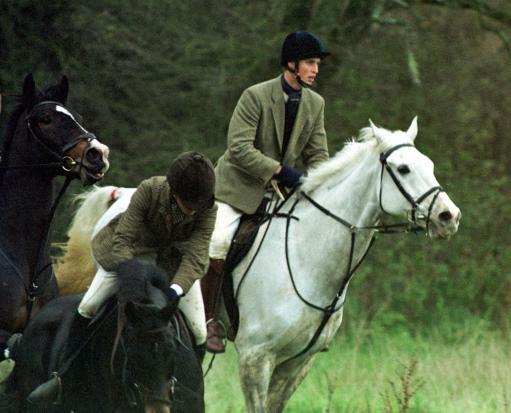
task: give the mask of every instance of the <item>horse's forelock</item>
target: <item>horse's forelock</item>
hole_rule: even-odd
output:
[[[134,259],[120,264],[116,270],[119,276],[120,283],[119,288],[119,300],[122,302],[132,301],[137,302],[144,302],[152,299],[149,294],[149,285],[164,291],[167,284],[165,275],[159,268],[153,265],[142,263]]]

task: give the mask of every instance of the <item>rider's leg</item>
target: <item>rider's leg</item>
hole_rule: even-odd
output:
[[[201,281],[201,285],[203,294],[207,324],[207,351],[214,353],[222,353],[226,350],[223,341],[225,337],[225,333],[224,328],[218,318],[218,305],[222,288],[223,277],[224,275],[223,270],[225,261],[220,259],[210,259],[210,263],[208,271]]]
[[[64,354],[57,366],[59,371],[50,373],[51,378],[47,381],[39,386],[30,393],[27,399],[29,403],[40,405],[45,405],[54,403],[58,403],[58,399],[61,392],[62,379],[74,359],[84,346],[89,338],[90,332],[87,328],[91,318],[95,315],[100,306],[111,296],[116,293],[118,284],[116,274],[108,272],[98,265],[98,269],[91,285],[82,300],[75,315],[68,332]]]
[[[182,297],[179,304],[179,308],[183,313],[187,320],[191,330],[195,338],[196,347],[195,350],[200,361],[202,361],[204,354],[206,342],[206,324],[204,306],[200,286],[200,282],[198,279],[192,286],[185,296]]]
[[[225,336],[225,332],[218,319],[218,305],[222,288],[224,263],[233,237],[238,227],[243,212],[234,209],[229,205],[221,202],[217,202],[218,207],[215,228],[213,232],[209,250],[210,260],[210,265],[208,271],[201,281],[201,286],[205,307],[207,326],[207,350],[213,353],[221,353],[225,351],[223,340]]]

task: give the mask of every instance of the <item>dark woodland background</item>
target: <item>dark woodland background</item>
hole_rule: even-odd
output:
[[[159,0],[135,1],[103,0],[84,2],[58,0],[37,2],[0,0],[0,89],[3,99],[0,127],[4,127],[25,73],[33,73],[39,86],[56,79],[64,72],[71,80],[69,106],[83,115],[86,126],[111,148],[112,167],[103,184],[135,187],[145,177],[165,173],[170,160],[181,151],[193,149],[203,151],[214,160],[225,150],[227,125],[238,98],[244,88],[279,74],[279,47],[286,34],[302,28],[318,35],[333,54],[322,65],[316,89],[326,99],[326,125],[331,155],[342,148],[344,142],[368,124],[368,118],[388,129],[406,129],[415,115],[419,115],[418,147],[434,161],[437,178],[464,213],[459,232],[450,242],[431,242],[422,236],[404,235],[380,237],[351,286],[347,311],[366,320],[375,329],[419,329],[446,321],[451,326],[474,322],[509,334],[511,309],[511,237],[510,233],[511,103],[511,1],[507,0],[265,0],[259,1],[221,0]],[[54,241],[62,242],[73,210],[68,199],[59,209]],[[74,182],[69,193],[83,191],[78,182]]]

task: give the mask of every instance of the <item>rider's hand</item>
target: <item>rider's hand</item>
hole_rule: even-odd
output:
[[[169,303],[174,303],[177,305],[179,302],[180,298],[180,294],[171,286],[169,286],[166,290],[165,292]]]
[[[276,179],[285,186],[290,187],[295,187],[299,183],[300,179],[303,175],[303,173],[292,167],[282,163],[280,170],[275,176]]]

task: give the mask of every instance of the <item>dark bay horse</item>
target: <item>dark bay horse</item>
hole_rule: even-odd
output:
[[[4,357],[4,350],[11,334],[22,331],[30,317],[37,312],[41,305],[57,295],[57,287],[51,267],[49,253],[49,241],[51,230],[51,220],[58,200],[71,179],[78,178],[87,186],[101,180],[108,167],[108,147],[102,144],[80,124],[80,116],[65,107],[69,86],[68,80],[64,75],[59,83],[37,91],[32,75],[27,75],[24,80],[22,93],[18,107],[13,112],[7,122],[0,145],[0,362]],[[53,179],[59,175],[64,175],[66,180],[59,195],[54,194]]]
[[[77,352],[72,352],[73,357],[65,356],[66,360],[58,360],[70,339],[68,332],[82,295],[71,295],[59,297],[46,304],[27,326],[16,352],[16,364],[5,384],[5,393],[0,396],[0,409],[6,413],[67,413],[71,411],[78,413],[131,413],[204,413],[204,392],[202,370],[192,346],[192,338],[183,331],[173,316],[176,311],[176,305],[169,304],[164,293],[167,284],[165,275],[155,267],[132,260],[121,264],[116,271],[119,275],[120,284],[119,293],[103,309],[87,328],[89,332],[87,339],[81,341]],[[46,380],[51,372],[56,370],[62,373],[62,388],[59,405],[40,407],[30,405],[26,400],[28,394],[39,384]],[[61,371],[67,362],[67,371]]]

